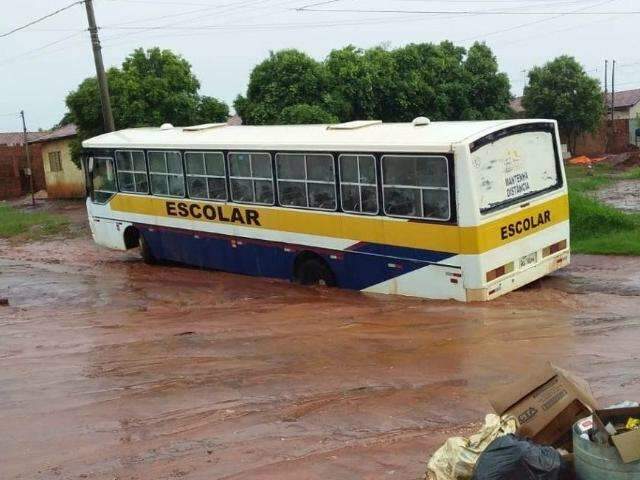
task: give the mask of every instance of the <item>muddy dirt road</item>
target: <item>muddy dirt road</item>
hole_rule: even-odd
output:
[[[294,286],[287,283],[183,268],[145,266],[134,253],[111,252],[94,247],[86,236],[18,246],[0,242],[0,296],[9,297],[10,306],[0,308],[0,479],[253,479],[421,479],[426,457],[449,435],[465,431],[491,409],[483,396],[492,388],[527,374],[535,363],[550,359],[585,376],[602,402],[640,398],[640,260],[623,258],[576,257],[571,268],[530,288],[489,303],[470,305],[380,296]]]

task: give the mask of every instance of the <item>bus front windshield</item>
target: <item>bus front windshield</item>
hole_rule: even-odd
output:
[[[99,203],[105,203],[117,190],[112,158],[98,157],[93,157],[93,167],[90,174],[91,186],[91,197],[94,202]]]
[[[553,127],[528,125],[519,131],[497,133],[472,148],[471,159],[475,175],[476,189],[479,194],[480,211],[484,213],[508,206],[538,194],[558,188],[563,184],[555,146],[555,133]]]

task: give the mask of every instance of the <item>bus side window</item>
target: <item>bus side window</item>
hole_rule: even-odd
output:
[[[323,210],[334,211],[336,207],[336,188],[333,156],[328,154],[299,154],[277,153],[276,158],[276,167],[280,205]]]
[[[273,172],[272,174],[271,156],[267,153],[228,153],[230,173],[229,174],[231,189],[231,195],[232,201],[270,205],[274,205]]]
[[[225,178],[226,172],[223,154],[218,152],[185,152],[185,163],[187,178],[187,189],[190,198],[199,199],[208,199],[222,201],[226,201],[228,198]]]
[[[341,194],[342,209],[346,212],[369,214],[375,215],[379,211],[377,184],[377,174],[375,164],[375,157],[371,155],[340,155],[339,159]]]
[[[149,174],[152,194],[156,195],[176,197],[185,197],[185,189],[181,153],[174,151],[149,151],[148,156]]]
[[[385,213],[392,216],[432,219],[445,221],[450,219],[450,202],[448,172],[448,165],[446,157],[397,155],[384,155],[382,159],[383,193],[383,203]]]
[[[115,151],[118,181],[121,192],[142,193],[149,193],[148,182],[144,151],[123,150]]]

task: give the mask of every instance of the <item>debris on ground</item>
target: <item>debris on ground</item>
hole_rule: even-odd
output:
[[[539,445],[531,441],[512,434],[496,438],[480,456],[474,470],[472,480],[520,480],[524,479],[547,480],[561,480],[568,477],[570,469],[566,462],[558,451],[552,447]]]
[[[589,167],[601,163],[605,163],[619,170],[626,170],[635,167],[640,166],[640,151],[636,149],[625,152],[614,154],[606,154],[596,157],[592,157],[585,155],[581,155],[570,158],[566,161],[571,165],[581,165]]]
[[[8,298],[1,298],[0,296],[0,306],[7,306],[9,305],[9,301]]]
[[[485,423],[479,432],[467,438],[463,437],[450,437],[443,446],[434,453],[427,465],[426,480],[447,480],[470,479],[479,456],[496,438],[516,432],[517,426],[517,420],[511,416],[500,417],[494,414],[488,414],[485,418]]]
[[[626,400],[606,407],[606,410],[622,408],[625,408],[640,407],[640,403],[633,401]]]
[[[582,155],[580,156],[573,157],[568,160],[568,163],[572,165],[589,165],[592,163],[592,159],[589,157]]]
[[[528,377],[512,383],[494,392],[489,401],[498,415],[513,415],[518,419],[519,425],[517,433],[544,445],[567,448],[571,442],[571,426],[597,408],[597,404],[589,386],[584,380],[549,363],[535,371]]]
[[[481,441],[474,442],[474,435],[468,439],[452,437],[433,455],[428,463],[426,479],[431,480],[513,480],[519,479],[560,480],[566,478],[581,480],[595,480],[608,477],[614,472],[625,472],[625,476],[612,478],[640,480],[640,407],[637,402],[628,401],[600,410],[586,381],[550,363],[533,370],[532,374],[495,392],[489,400],[497,415],[487,414],[484,428],[476,435]],[[516,424],[508,423],[509,429],[502,426],[508,421]]]

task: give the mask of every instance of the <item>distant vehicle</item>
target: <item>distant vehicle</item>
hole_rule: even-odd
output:
[[[375,292],[464,301],[490,300],[531,282],[569,263],[569,213],[566,183],[556,122],[548,119],[457,122],[431,122],[421,116],[411,123],[384,123],[377,121],[357,121],[334,125],[284,126],[233,126],[210,124],[179,128],[166,124],[159,128],[136,128],[105,134],[83,142],[89,192],[87,207],[93,239],[102,246],[123,250],[139,247],[146,262],[169,261],[231,272]]]

